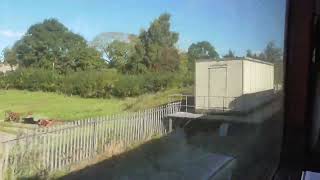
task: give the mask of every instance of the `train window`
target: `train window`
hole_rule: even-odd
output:
[[[92,0],[39,2],[3,0],[0,7],[0,108],[0,158],[1,176],[8,179],[31,178],[96,179],[138,179],[256,179],[273,176],[279,162],[283,127],[284,67],[284,41],[286,0],[261,1],[257,0],[222,0],[152,1],[143,0],[139,3],[128,0],[108,1]]]

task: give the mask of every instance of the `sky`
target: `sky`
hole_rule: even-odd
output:
[[[95,36],[103,32],[120,32],[138,34],[141,29],[146,29],[154,19],[164,12],[172,14],[171,24],[173,31],[179,32],[179,41],[177,45],[179,49],[186,50],[193,43],[201,41],[209,41],[216,49],[220,55],[226,54],[230,48],[239,56],[245,55],[246,50],[250,49],[254,52],[261,52],[269,41],[274,41],[278,47],[283,47],[285,20],[285,0],[151,0],[54,0],[50,1],[34,0],[1,0],[0,5],[0,52],[3,48],[12,46],[16,40],[20,39],[27,30],[30,25],[41,22],[45,19],[50,18],[56,18],[72,31],[85,37],[87,41],[91,41]]]

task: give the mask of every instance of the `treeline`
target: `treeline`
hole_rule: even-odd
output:
[[[127,75],[120,73],[113,69],[95,70],[79,71],[62,74],[44,69],[34,68],[21,68],[16,71],[12,72],[0,77],[0,88],[5,89],[11,89],[11,88],[24,90],[53,92],[62,93],[68,95],[78,95],[87,98],[108,98],[112,96],[117,97],[127,97],[140,95],[145,93],[161,91],[170,88],[177,88],[189,86],[193,83],[193,77],[189,74],[185,74],[170,72],[166,73],[150,72],[143,74],[137,74]]]
[[[69,95],[79,95],[82,97],[108,97],[112,96],[123,97],[134,96],[149,92],[154,92],[174,87],[188,86],[193,83],[193,72],[189,71],[188,56],[186,53],[180,53],[175,46],[179,37],[178,33],[170,31],[170,14],[163,14],[152,22],[147,30],[142,30],[138,36],[131,35],[128,41],[115,40],[107,43],[102,41],[98,44],[89,46],[83,37],[72,32],[56,19],[47,19],[42,22],[31,26],[23,37],[15,43],[13,47],[5,49],[4,54],[4,60],[11,65],[20,65],[17,71],[8,73],[0,77],[0,88],[7,88],[25,89],[35,91],[45,91],[63,93]]]
[[[166,88],[182,86],[188,86],[193,84],[194,70],[194,62],[198,59],[221,59],[220,56],[212,45],[206,41],[191,44],[187,52],[182,52],[177,49],[176,45],[179,39],[179,33],[171,31],[170,15],[165,13],[161,15],[153,21],[147,29],[143,30],[137,35],[130,34],[126,39],[117,39],[110,42],[102,39],[90,44],[81,36],[72,32],[56,19],[47,19],[40,23],[35,24],[30,27],[22,38],[15,43],[12,48],[6,48],[3,53],[5,62],[11,65],[19,65],[19,70],[0,77],[0,88],[11,88],[46,91],[64,93],[70,95],[79,95],[83,97],[106,97],[113,96],[122,97],[139,95],[148,92],[155,92]],[[269,43],[263,53],[257,55],[248,50],[247,56],[255,58],[257,57],[267,61],[275,61],[281,58],[281,49],[275,47],[274,43]],[[236,57],[234,52],[230,50],[223,58],[232,58]]]
[[[179,37],[178,33],[171,31],[170,14],[163,14],[152,22],[147,30],[142,30],[138,36],[133,35],[126,41],[116,40],[111,42],[103,42],[89,46],[83,37],[74,33],[67,28],[56,19],[48,19],[40,23],[31,26],[23,37],[15,43],[11,49],[7,48],[4,52],[4,60],[11,65],[19,64],[20,67],[30,68],[29,67],[46,69],[56,71],[61,74],[73,71],[98,70],[96,69],[114,68],[124,74],[138,74],[150,72],[175,72],[180,69],[183,59],[183,53],[180,53],[176,47]]]

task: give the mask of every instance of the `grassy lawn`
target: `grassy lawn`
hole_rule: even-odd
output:
[[[91,117],[95,117],[119,113],[125,111],[135,111],[160,105],[166,103],[168,100],[168,96],[176,93],[189,92],[191,88],[187,88],[183,89],[172,89],[152,94],[147,94],[137,97],[120,99],[116,98],[104,99],[87,99],[76,96],[70,97],[54,93],[40,92],[35,92],[16,90],[0,90],[0,120],[4,120],[4,112],[8,110],[25,114],[31,112],[35,118],[50,118],[62,120],[76,120]]]

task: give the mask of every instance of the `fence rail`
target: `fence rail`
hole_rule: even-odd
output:
[[[235,100],[239,97],[216,96],[199,96],[189,95],[179,94],[169,95],[169,100],[170,102],[175,101],[177,101],[181,102],[181,110],[186,112],[193,111],[196,109],[211,110],[220,111],[224,112],[225,111],[236,110],[237,108],[242,106],[243,102],[238,102]]]
[[[169,114],[180,111],[180,103],[172,103],[167,105],[142,111],[96,118],[89,118],[47,128],[36,128],[33,132],[21,137],[2,143],[3,148],[1,168],[2,177],[6,174],[10,174],[17,177],[22,176],[26,176],[45,171],[51,172],[93,157],[98,154],[105,152],[117,146],[127,147],[139,143],[146,141],[156,135],[161,136],[169,132],[169,122],[165,117]]]
[[[267,91],[263,91],[254,93],[244,94],[240,96],[235,97],[229,96],[198,96],[190,95],[176,94],[168,96],[170,102],[176,101],[181,103],[181,111],[189,112],[193,112],[197,110],[208,110],[211,112],[245,112],[255,108],[260,105],[271,100],[276,97],[279,92],[274,92],[272,89]]]

